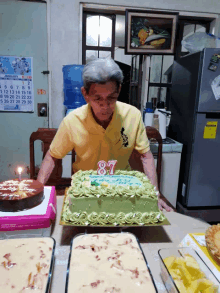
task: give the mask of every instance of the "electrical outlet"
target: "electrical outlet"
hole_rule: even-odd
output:
[[[47,111],[48,113],[47,108],[47,103],[39,103],[37,104],[38,108],[38,116],[41,117],[47,117]]]

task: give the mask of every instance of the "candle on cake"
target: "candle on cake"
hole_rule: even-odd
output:
[[[117,161],[118,160],[110,160],[107,162],[104,161],[104,160],[100,160],[102,161],[99,161],[97,165],[98,165],[97,174],[100,175],[106,175],[107,171],[106,169],[108,166],[110,170],[109,171],[109,175],[114,175],[115,165],[116,167]]]
[[[114,175],[115,167],[117,163],[117,160],[109,160],[107,164],[107,166],[111,169],[109,171],[109,175]]]
[[[18,167],[19,181],[21,181],[21,174],[23,169],[21,168],[23,167]]]

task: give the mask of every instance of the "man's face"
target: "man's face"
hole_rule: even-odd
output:
[[[118,90],[116,82],[112,81],[110,81],[104,84],[92,84],[89,90],[89,93],[87,94],[83,86],[82,88],[82,92],[85,98],[86,102],[90,104],[96,119],[100,122],[108,122],[112,117],[113,113],[115,109],[116,102],[120,92],[120,87]]]

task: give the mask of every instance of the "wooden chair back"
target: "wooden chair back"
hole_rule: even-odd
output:
[[[162,156],[162,138],[159,132],[156,128],[149,126],[147,126],[146,129],[146,133],[150,143],[151,140],[156,140],[156,142],[158,143],[157,160],[156,171],[157,173],[158,185],[159,191],[160,189],[161,180],[161,176]],[[129,160],[129,163],[132,169],[137,170],[141,172],[144,172],[142,164],[140,158],[140,153],[137,152],[139,151],[134,150]]]
[[[44,158],[55,135],[57,131],[57,129],[53,128],[38,128],[38,130],[37,131],[32,133],[30,137],[29,143],[30,145],[30,178],[32,179],[36,179],[37,177],[37,171],[38,171],[35,165],[35,153],[34,142],[39,139],[42,143],[43,158],[42,159]],[[66,187],[70,186],[71,180],[71,178],[63,178],[62,175],[62,159],[58,159],[55,163],[55,167],[49,179],[46,184],[50,186],[54,186],[62,188],[62,187]],[[75,153],[73,149],[72,154],[72,163],[76,162],[75,161]],[[73,175],[72,166],[71,164],[71,166],[71,171]]]

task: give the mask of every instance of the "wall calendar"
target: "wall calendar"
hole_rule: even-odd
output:
[[[0,57],[0,111],[34,112],[34,103],[33,80],[33,57],[1,56]]]

